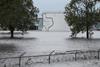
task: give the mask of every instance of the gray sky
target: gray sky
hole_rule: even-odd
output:
[[[33,1],[36,7],[37,6],[38,7],[40,11],[39,14],[40,15],[44,12],[49,12],[51,11],[54,12],[52,11],[56,12],[60,12],[64,11],[64,8],[66,5],[70,0],[33,0]],[[100,5],[98,5],[96,6],[100,7]],[[99,4],[100,4],[100,3],[99,2]]]
[[[40,13],[48,11],[64,11],[64,8],[68,0],[33,0],[34,4],[39,8],[40,12]]]

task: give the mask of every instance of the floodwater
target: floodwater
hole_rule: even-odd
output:
[[[77,35],[82,38],[79,38],[73,39],[68,36],[70,36],[70,32],[44,32],[32,31],[28,31],[26,34],[22,35],[18,33],[19,34],[15,34],[16,39],[15,37],[15,39],[11,39],[7,38],[11,35],[5,33],[8,33],[6,32],[0,33],[0,56],[5,56],[3,55],[7,56],[6,55],[8,56],[10,54],[18,56],[19,55],[24,52],[27,54],[25,55],[32,55],[44,53],[48,53],[54,50],[55,50],[55,52],[59,51],[63,51],[64,53],[64,51],[75,50],[85,50],[100,49],[100,32],[95,31],[94,36],[93,34],[93,39],[88,40],[83,37],[85,37],[84,33],[83,35],[81,34]]]

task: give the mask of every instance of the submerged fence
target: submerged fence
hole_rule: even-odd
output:
[[[25,56],[24,57],[25,53],[23,53],[18,57],[12,57],[0,58],[0,67],[30,67],[35,65],[33,64],[46,63],[50,63],[48,64],[52,63],[63,62],[71,61],[86,60],[95,59],[99,60],[100,58],[100,50],[89,50],[85,51],[77,50],[73,50],[71,51],[61,52],[57,52],[53,51],[46,55],[42,55],[30,56]]]

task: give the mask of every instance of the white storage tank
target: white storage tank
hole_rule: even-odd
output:
[[[57,32],[64,31],[62,32],[66,31],[70,31],[69,27],[66,22],[64,18],[65,18],[64,13],[65,12],[45,12],[45,14],[44,12],[42,16],[43,18],[43,31],[59,31]]]

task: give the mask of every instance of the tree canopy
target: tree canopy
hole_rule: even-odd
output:
[[[30,26],[30,25],[34,24],[33,23],[37,18],[38,9],[33,5],[33,1],[31,0],[0,0],[0,28],[2,29],[6,29],[11,31],[11,37],[13,37],[13,31],[16,30],[22,30],[20,31],[27,30]]]
[[[69,4],[66,5],[65,10],[65,19],[68,24],[69,25],[72,32],[72,35],[70,35],[75,37],[78,33],[83,32],[81,33],[86,32],[87,32],[86,35],[88,40],[89,36],[89,31],[91,31],[92,27],[98,19],[96,18],[100,18],[100,12],[97,11],[100,10],[100,8],[96,8],[98,7],[96,6],[98,2],[100,5],[99,1],[100,2],[99,0],[71,0]]]

